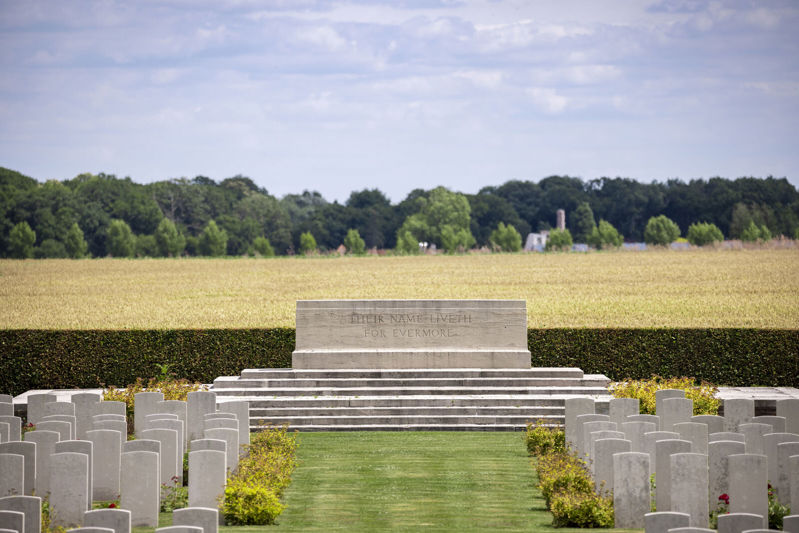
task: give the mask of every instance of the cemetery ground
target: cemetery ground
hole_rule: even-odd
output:
[[[0,260],[0,329],[172,329],[293,327],[296,300],[338,298],[357,299],[380,298],[526,299],[529,328],[559,328],[734,327],[795,329],[799,323],[799,249],[720,250],[701,249],[684,251],[613,252],[362,257],[307,257],[203,259]]]

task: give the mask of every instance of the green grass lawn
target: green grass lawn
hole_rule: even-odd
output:
[[[534,487],[535,477],[520,433],[498,432],[349,432],[345,433],[304,433],[299,436],[298,467],[284,496],[286,507],[276,526],[221,527],[221,533],[240,533],[260,531],[364,531],[524,531],[577,532],[586,530],[553,528],[539,491]],[[171,519],[164,513],[161,526],[170,525]]]

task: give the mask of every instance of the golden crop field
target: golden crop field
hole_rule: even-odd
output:
[[[526,299],[529,327],[759,327],[796,329],[799,325],[799,249],[774,250],[715,250],[545,254],[521,254],[448,256],[234,259],[42,260],[0,261],[0,329],[31,328],[81,329],[294,327],[295,300],[346,298],[473,298]]]

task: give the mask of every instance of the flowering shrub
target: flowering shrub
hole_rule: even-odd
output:
[[[528,423],[525,435],[524,437],[529,455],[543,455],[549,453],[550,451],[565,452],[565,434],[563,430],[559,428],[544,426],[545,422],[541,420],[535,423]]]
[[[612,528],[614,524],[614,512],[612,498],[596,494],[592,492],[586,493],[578,493],[560,492],[553,497],[551,510],[553,515],[553,526],[558,527],[603,528]]]
[[[710,515],[710,526],[713,530],[718,528],[718,516],[730,513],[729,512],[729,498],[728,494],[724,493],[718,497],[718,504],[716,510],[711,510]]]
[[[778,530],[782,530],[783,526],[783,518],[790,513],[790,508],[780,504],[777,500],[772,485],[768,483],[768,525],[769,529]]]
[[[694,415],[708,414],[717,415],[721,401],[715,397],[718,391],[716,386],[706,382],[696,385],[695,379],[690,377],[672,378],[665,378],[658,376],[654,376],[649,380],[629,380],[621,382],[612,383],[610,387],[612,395],[616,398],[635,398],[639,399],[641,414],[655,414],[655,394],[657,390],[666,389],[680,389],[685,391],[685,396],[693,401]]]
[[[552,452],[539,456],[536,465],[536,471],[539,479],[538,486],[545,500],[547,509],[551,509],[553,499],[558,493],[579,494],[592,494],[594,489],[594,484],[584,462],[574,455],[563,452]]]
[[[163,483],[161,486],[161,495],[160,512],[171,512],[177,509],[188,507],[188,488],[182,485],[178,476],[171,477],[171,484]]]

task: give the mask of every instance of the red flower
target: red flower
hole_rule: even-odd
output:
[[[116,504],[112,502],[112,503],[109,504],[108,508],[116,508]]]
[[[729,505],[729,498],[728,494],[724,493],[725,494],[720,495],[718,499],[721,501],[722,501],[727,505]]]

